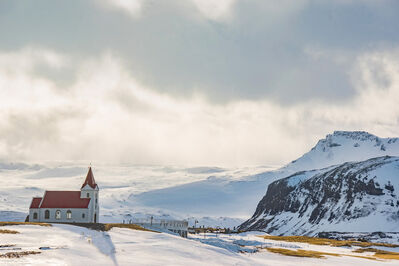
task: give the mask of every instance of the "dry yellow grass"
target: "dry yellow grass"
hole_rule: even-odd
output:
[[[301,249],[295,250],[280,248],[265,248],[271,252],[289,256],[305,257],[316,258],[322,258],[327,255],[332,256],[347,256],[373,260],[380,259],[388,259],[399,260],[399,252],[394,252],[382,250],[374,248],[370,248],[370,246],[399,247],[394,244],[378,243],[364,242],[349,240],[341,241],[328,239],[307,237],[303,236],[261,236],[266,239],[283,241],[290,242],[305,243],[319,245],[328,245],[337,247],[348,246],[358,246],[363,247],[353,251],[355,253],[361,253],[370,252],[375,253],[371,256],[362,256],[356,255],[314,251]]]
[[[359,253],[370,252],[374,252],[374,254],[373,256],[380,259],[392,259],[399,260],[399,254],[398,252],[394,252],[388,251],[372,248],[362,248],[354,251],[353,252]]]
[[[19,232],[14,230],[10,230],[4,229],[6,230],[0,229],[0,234],[18,234]]]
[[[48,226],[52,226],[51,224],[47,223],[30,222],[0,222],[0,226],[4,226],[21,225],[31,225]]]
[[[373,256],[380,259],[390,259],[399,260],[399,254],[379,254],[377,253]]]
[[[121,228],[126,228],[136,230],[152,232],[156,232],[157,231],[150,230],[135,224],[129,224],[111,223],[107,223],[109,224],[104,224],[104,231],[108,231],[114,227]]]
[[[21,252],[9,252],[4,254],[0,254],[0,258],[21,258],[19,257],[35,254],[39,254],[42,252],[34,251],[23,251]]]
[[[328,245],[338,247],[348,246],[349,247],[353,246],[364,247],[378,246],[391,247],[399,247],[399,245],[384,243],[380,243],[364,242],[352,240],[338,240],[322,238],[309,237],[305,236],[259,236],[265,239],[281,241],[292,242],[305,243],[317,245]]]
[[[270,252],[276,253],[288,256],[302,257],[315,258],[325,258],[326,255],[331,256],[341,256],[338,254],[334,253],[322,252],[309,250],[305,250],[299,249],[295,250],[280,248],[265,248]]]
[[[374,257],[361,256],[357,255],[343,254],[336,253],[324,252],[308,250],[299,249],[295,250],[280,248],[266,248],[268,251],[279,254],[289,256],[301,257],[312,258],[325,258],[325,256],[335,256],[337,257],[346,256],[359,258],[372,260],[376,260],[376,258]]]
[[[14,244],[2,244],[4,245],[0,245],[0,248],[12,247],[16,245]]]

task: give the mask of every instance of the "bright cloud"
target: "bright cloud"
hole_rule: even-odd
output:
[[[200,12],[206,17],[213,20],[224,19],[231,15],[232,9],[233,4],[237,1],[235,0],[221,0],[217,1],[211,0],[192,0]]]
[[[144,0],[98,0],[98,2],[102,5],[107,8],[111,8],[125,12],[133,17],[135,17],[139,16]]]
[[[201,14],[206,18],[212,20],[221,20],[226,19],[230,14],[231,16],[232,7],[236,0],[220,0],[216,1],[210,0],[190,0],[186,2],[194,5]],[[96,0],[105,7],[110,7],[125,12],[133,17],[139,16],[142,9],[145,4],[149,2],[148,0]]]
[[[53,78],[40,75],[33,70],[39,67],[55,67],[61,70],[70,60],[70,56],[43,49],[26,48],[12,53],[0,53],[0,158],[4,160],[85,160],[114,162],[206,165],[238,165],[288,162],[300,155],[315,144],[316,140],[337,129],[350,130],[366,130],[382,136],[399,136],[399,107],[396,102],[399,97],[399,51],[394,49],[364,53],[357,58],[351,69],[351,77],[357,92],[356,97],[340,104],[331,104],[321,101],[309,101],[288,106],[278,104],[268,99],[254,100],[238,100],[220,104],[208,101],[205,95],[195,94],[189,97],[174,97],[139,84],[126,68],[122,60],[111,53],[103,53],[100,57],[84,59],[76,65],[76,79],[66,88],[60,89]]]

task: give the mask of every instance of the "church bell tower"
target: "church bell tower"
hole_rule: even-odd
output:
[[[95,181],[91,166],[90,166],[85,180],[81,188],[81,198],[89,198],[91,199],[90,203],[89,216],[88,218],[89,222],[96,223],[99,221],[99,188]]]

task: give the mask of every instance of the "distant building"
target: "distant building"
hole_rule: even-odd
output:
[[[44,196],[42,197],[34,197],[32,200],[29,211],[29,222],[51,222],[74,223],[97,223],[99,220],[99,188],[95,181],[91,168],[90,166],[85,180],[80,190],[81,191],[45,191]]]
[[[178,234],[183,237],[187,238],[188,226],[188,222],[183,220],[170,220],[160,219],[162,220],[154,219],[132,219],[134,220],[130,220],[130,222],[144,227],[147,228],[157,230],[167,230],[175,233]]]

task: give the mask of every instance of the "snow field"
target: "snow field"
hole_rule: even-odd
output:
[[[397,265],[397,261],[376,261],[350,257],[335,257],[329,256],[325,259],[303,258],[285,256],[268,252],[264,250],[254,253],[249,252],[256,246],[288,248],[295,249],[300,248],[328,252],[333,252],[345,254],[350,252],[350,249],[334,247],[311,245],[300,243],[288,243],[281,241],[265,240],[256,236],[261,232],[255,232],[240,234],[224,235],[206,234],[203,242],[203,235],[190,235],[188,239],[164,233],[146,232],[120,228],[114,228],[108,232],[101,232],[75,226],[58,224],[51,227],[45,227],[29,225],[11,226],[4,226],[4,229],[17,230],[20,234],[4,234],[0,236],[0,245],[11,244],[16,246],[5,248],[0,248],[0,254],[12,251],[41,251],[41,254],[12,259],[0,258],[0,264],[9,265],[126,265],[360,265]],[[247,253],[241,253],[238,248],[248,249]],[[40,250],[39,247],[48,247],[48,250]]]

